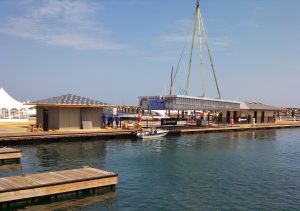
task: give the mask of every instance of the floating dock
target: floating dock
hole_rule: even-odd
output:
[[[31,174],[19,176],[13,176],[0,178],[0,207],[9,206],[11,203],[25,201],[35,202],[36,199],[47,197],[52,199],[52,197],[56,198],[64,194],[77,194],[81,191],[90,191],[103,190],[107,192],[115,190],[115,186],[118,181],[118,175],[112,172],[108,172],[90,167],[83,167],[83,168],[68,170]]]
[[[2,163],[2,165],[6,163],[6,162],[10,162],[15,161],[17,163],[19,163],[22,155],[22,152],[20,150],[12,148],[2,147],[0,149],[0,166]]]

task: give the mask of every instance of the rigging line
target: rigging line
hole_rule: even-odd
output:
[[[216,76],[216,74],[214,68],[212,57],[210,51],[209,45],[208,44],[208,40],[205,29],[201,13],[200,12],[200,17],[201,23],[203,30],[203,32],[205,40],[206,46],[207,48],[210,61],[212,70],[213,72],[214,77],[216,86],[217,88],[219,99],[221,98],[220,90],[219,89],[218,82]],[[199,9],[200,11],[200,7],[199,5]]]
[[[199,1],[197,1],[197,10],[198,26],[198,31],[200,47],[200,71],[202,82],[202,95],[204,98],[205,94],[205,76],[203,60],[203,51],[202,38],[201,27],[200,14]]]
[[[176,68],[173,79],[172,78],[172,83],[174,83],[178,70],[183,56],[184,51],[186,46],[186,42],[185,41],[183,48],[178,62]]]
[[[188,69],[188,74],[186,84],[186,95],[188,95],[188,91],[190,76],[190,71],[191,67],[192,59],[193,52],[194,42],[196,27],[196,18],[197,10],[195,11],[194,20],[194,26],[192,40],[192,44],[190,52],[190,57]]]
[[[170,86],[169,95],[172,95],[173,79],[173,66],[172,64],[171,77]]]

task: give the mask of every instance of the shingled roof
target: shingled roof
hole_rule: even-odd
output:
[[[72,106],[70,105],[79,106],[106,106],[110,105],[110,104],[95,100],[84,97],[79,96],[72,94],[67,94],[59,96],[45,99],[44,99],[32,102],[29,104],[42,105],[61,105]]]
[[[243,110],[257,110],[274,111],[278,111],[283,110],[283,109],[276,107],[268,105],[258,102],[243,102],[240,104],[240,108]]]

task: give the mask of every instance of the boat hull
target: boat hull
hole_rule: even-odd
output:
[[[156,131],[158,132],[153,134],[149,132],[143,132],[137,133],[137,137],[143,139],[153,139],[165,136],[166,134],[167,136],[168,131],[166,130],[162,131]]]

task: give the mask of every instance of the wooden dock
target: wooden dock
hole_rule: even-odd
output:
[[[12,148],[5,147],[1,147],[0,150],[0,166],[2,163],[2,165],[6,163],[6,161],[16,161],[17,163],[20,162],[21,156],[22,156],[22,152],[20,150]]]
[[[115,139],[131,139],[136,138],[136,134],[137,130],[125,130],[97,130],[93,131],[89,130],[85,131],[63,131],[55,132],[57,131],[26,133],[8,133],[6,134],[0,133],[0,146],[15,145],[33,144],[42,143],[48,143],[70,141],[102,140]],[[278,129],[293,128],[300,128],[300,123],[292,123],[288,124],[257,124],[256,126],[248,125],[235,125],[232,127],[229,125],[223,125],[212,127],[198,127],[194,126],[170,127],[163,127],[169,130],[169,135],[180,135],[198,133],[209,133],[232,132],[246,131],[261,130]]]
[[[30,200],[32,202],[42,197],[52,197],[56,198],[61,195],[74,193],[77,194],[81,191],[93,191],[101,189],[107,191],[113,191],[118,180],[118,175],[112,172],[108,172],[90,167],[83,167],[83,168],[68,170],[31,174],[19,176],[13,176],[0,178],[0,207],[9,206],[10,202],[26,201]]]
[[[70,140],[74,141],[91,140],[109,139],[120,138],[131,138],[135,137],[136,130],[125,130],[103,130],[95,131],[91,130],[83,131],[77,130],[79,131],[65,131],[33,132],[14,133],[0,134],[0,146],[14,145],[18,145],[38,143],[44,143],[56,141],[66,141]]]

